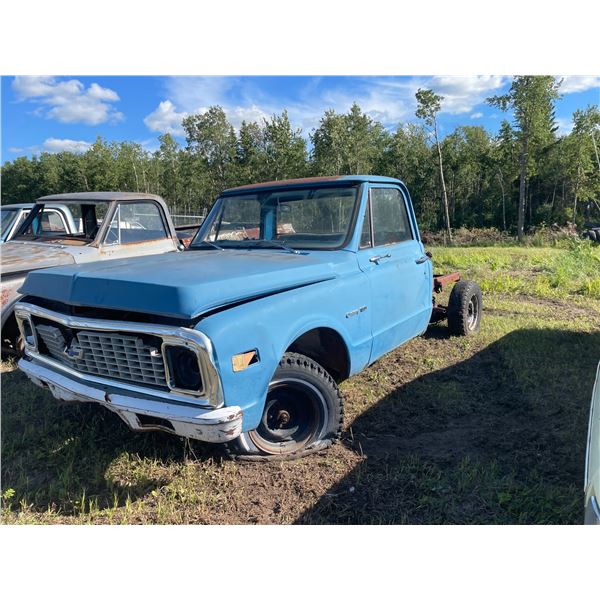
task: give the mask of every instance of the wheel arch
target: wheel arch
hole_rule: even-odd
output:
[[[351,360],[348,346],[344,338],[336,329],[326,326],[320,326],[311,328],[296,336],[286,349],[286,353],[291,352],[306,355],[323,367],[332,377],[338,383],[348,378],[351,371]]]

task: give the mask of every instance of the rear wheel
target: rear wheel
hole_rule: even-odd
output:
[[[322,449],[332,444],[340,435],[343,418],[343,401],[337,386],[329,374],[317,363],[304,355],[293,353],[285,353],[270,383],[261,420],[257,428],[243,434],[228,445],[230,453],[241,458],[269,459],[299,457]]]
[[[482,292],[476,282],[465,280],[457,282],[451,292],[449,300],[447,317],[449,330],[454,335],[471,335],[479,331],[482,311]]]

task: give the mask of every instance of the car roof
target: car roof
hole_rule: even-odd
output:
[[[164,205],[164,201],[160,196],[151,194],[132,192],[100,191],[95,192],[81,192],[58,194],[44,196],[37,199],[35,203],[44,203],[49,201],[72,202],[80,202],[84,201],[95,202],[127,201],[144,200],[154,200]]]
[[[242,193],[248,193],[252,191],[263,191],[269,189],[275,189],[283,187],[310,187],[316,184],[323,185],[348,184],[369,182],[374,183],[386,183],[401,184],[402,182],[398,179],[388,177],[373,175],[345,175],[343,176],[334,176],[303,178],[273,181],[245,185],[227,189],[222,194],[224,195]]]
[[[1,209],[30,209],[36,204],[32,203],[13,203],[9,204],[2,204]]]

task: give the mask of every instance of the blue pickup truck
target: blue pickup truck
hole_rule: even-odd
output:
[[[451,333],[467,335],[478,331],[482,312],[482,293],[475,282],[460,280],[459,274],[434,276],[429,254],[424,251],[408,190],[400,180],[376,176],[342,176],[262,183],[230,189],[221,194],[186,252],[52,268],[30,273],[20,291],[24,296],[14,311],[27,349],[18,366],[32,381],[63,401],[94,401],[117,413],[133,430],[161,430],[207,442],[225,442],[234,455],[259,458],[303,455],[329,446],[341,433],[344,402],[337,385],[427,329],[429,323],[447,318]],[[437,305],[432,295],[453,282],[448,306]]]

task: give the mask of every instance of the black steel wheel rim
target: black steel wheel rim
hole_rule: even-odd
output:
[[[299,379],[286,379],[272,382],[269,389],[261,422],[255,430],[249,433],[250,438],[259,449],[270,454],[284,454],[296,452],[308,446],[317,438],[325,423],[326,405],[322,394],[314,385]]]

